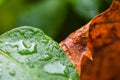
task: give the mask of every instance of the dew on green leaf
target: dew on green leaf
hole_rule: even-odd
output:
[[[37,52],[37,45],[34,43],[29,44],[32,46],[28,47],[25,45],[23,40],[19,40],[18,42],[5,42],[6,45],[10,45],[12,47],[17,47],[18,49],[17,48],[18,52],[19,53],[23,55],[25,55],[35,53]],[[6,49],[6,51],[7,51],[7,50]]]
[[[16,72],[15,71],[11,71],[8,73],[12,76],[15,76],[16,74]]]
[[[60,54],[58,53],[55,55],[58,57],[60,57]]]
[[[66,66],[65,66],[59,62],[54,62],[56,63],[51,64],[53,63],[46,64],[44,67],[44,70],[49,73],[54,74],[64,74],[64,72],[66,68]]]
[[[44,67],[42,65],[38,65],[38,68],[41,69]]]
[[[22,35],[26,34],[24,32],[24,31],[19,30],[19,33]]]
[[[57,49],[59,49],[59,46],[55,44],[54,47]]]
[[[49,41],[50,40],[45,39],[40,42],[47,44]]]
[[[27,65],[31,68],[34,68],[34,64],[31,63],[29,58],[26,58],[25,61]]]
[[[32,37],[34,33],[30,31],[26,31],[23,36],[25,37],[23,38],[31,38]]]
[[[47,61],[51,59],[52,59],[53,56],[49,54],[43,54],[45,55],[40,55],[39,60],[40,60],[43,61],[41,60]]]
[[[49,49],[49,47],[46,47],[47,52]]]
[[[75,66],[71,63],[67,66],[71,67]]]
[[[29,47],[29,48],[24,45],[23,40],[20,40],[18,43],[19,48],[18,51],[19,53],[23,55],[27,54],[36,53],[37,52],[36,45],[35,43],[31,43],[31,47]]]
[[[25,59],[25,60],[28,65],[30,63],[30,59],[28,58]]]
[[[59,44],[58,44],[53,40],[47,36],[40,30],[35,28],[29,27],[23,27],[21,28],[17,28],[10,31],[0,36],[2,36],[0,39],[1,40],[3,40],[0,45],[0,60],[2,60],[0,64],[0,76],[1,76],[0,80],[7,80],[5,79],[14,80],[52,80],[73,80],[79,80],[77,74],[77,73],[74,67],[69,67],[72,66],[68,64],[72,63],[70,61],[60,48]],[[30,30],[33,29],[33,32]],[[34,31],[37,30],[37,32]],[[26,37],[23,36],[25,35]],[[20,32],[21,30],[21,34]],[[3,59],[2,57],[3,55]],[[10,35],[12,36],[9,36]],[[72,79],[69,79],[70,78]]]
[[[30,68],[34,68],[34,64],[33,63],[29,63],[28,65]]]

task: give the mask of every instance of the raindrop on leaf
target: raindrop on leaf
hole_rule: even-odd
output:
[[[8,73],[12,76],[15,76],[16,75],[15,71],[11,71]]]
[[[44,67],[42,65],[38,65],[39,70],[40,69]]]
[[[49,73],[54,74],[64,74],[64,72],[66,68],[66,66],[65,66],[59,62],[54,62],[56,63],[51,64],[53,63],[46,64],[44,67],[44,70]]]
[[[47,61],[51,59],[52,59],[53,56],[49,54],[45,54],[47,55],[43,55],[39,57],[39,60],[43,60]]]

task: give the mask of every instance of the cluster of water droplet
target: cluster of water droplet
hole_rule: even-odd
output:
[[[71,64],[68,59],[66,61],[65,59],[67,58],[60,48],[57,43],[52,40],[52,39],[47,36],[43,34],[44,33],[38,30],[32,30],[31,28],[29,32],[29,29],[25,30],[26,29],[21,29],[21,32],[20,30],[16,31],[16,33],[15,34],[11,34],[10,37],[14,37],[12,42],[12,39],[5,41],[1,39],[0,38],[0,43],[4,43],[1,45],[0,44],[0,49],[1,49],[7,53],[8,52],[9,52],[8,56],[12,57],[16,62],[18,64],[19,64],[29,72],[30,72],[30,76],[31,74],[36,76],[36,73],[40,79],[41,75],[42,77],[42,74],[47,75],[45,76],[49,75],[53,77],[55,76],[62,77],[63,77],[63,80],[74,80],[68,75],[70,74],[69,69],[70,66],[72,70],[73,68],[72,62]],[[14,76],[12,77],[16,76],[16,71],[14,70],[9,70],[9,75]],[[56,80],[53,78],[48,78],[47,79],[48,80]],[[0,74],[1,72],[3,70],[0,70]],[[69,62],[68,63],[68,64],[65,63]],[[44,77],[45,79],[46,79],[46,77]],[[19,37],[20,34],[20,39]],[[16,39],[17,36],[17,41]],[[1,60],[0,63],[2,62]],[[22,78],[21,80],[23,80]]]

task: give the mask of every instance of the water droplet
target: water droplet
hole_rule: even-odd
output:
[[[37,45],[34,43],[29,44],[29,48],[28,45],[25,44],[23,40],[20,40],[20,41],[12,43],[11,42],[7,42],[4,44],[9,45],[13,47],[16,47],[18,51],[18,53],[23,54],[21,55],[25,55],[35,53],[37,52]]]
[[[30,63],[28,65],[30,68],[34,68],[34,64]]]
[[[25,58],[27,59],[25,60],[27,65],[31,68],[34,68],[34,64],[31,63],[29,58]]]
[[[16,75],[15,71],[11,71],[8,73],[12,76],[15,76]]]
[[[35,43],[32,43],[30,47],[26,47],[26,46],[23,42],[23,40],[21,40],[17,43],[18,45],[18,52],[23,55],[34,53],[38,52],[37,51],[37,47]]]
[[[59,46],[56,44],[53,46],[57,49],[59,49]]]
[[[58,53],[55,55],[58,57],[60,57],[60,54]]]
[[[39,70],[40,69],[44,67],[42,65],[38,65]]]
[[[46,47],[47,52],[49,49],[49,47]]]
[[[43,60],[47,61],[51,59],[52,59],[53,56],[49,54],[44,55],[39,57],[39,60]]]
[[[30,63],[30,59],[28,58],[25,59],[25,60],[28,65]]]
[[[71,67],[75,66],[71,63],[67,66]]]
[[[44,66],[44,70],[49,73],[54,74],[64,74],[64,73],[66,66],[65,66],[59,62],[56,62],[52,64],[50,63],[51,64],[47,64]]]
[[[50,41],[46,39],[45,39],[41,41],[46,44]]]
[[[19,29],[19,33],[22,35],[24,35],[24,31],[20,30]]]

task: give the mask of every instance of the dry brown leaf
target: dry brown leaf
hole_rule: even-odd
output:
[[[81,80],[120,80],[120,62],[119,64],[120,58],[120,1],[118,0],[114,0],[112,4],[109,9],[104,12],[100,14],[94,18],[86,25],[69,35],[65,40],[60,43],[60,45],[63,49],[67,55],[74,64],[81,78]],[[93,61],[91,61],[92,59],[92,54],[93,56]]]

